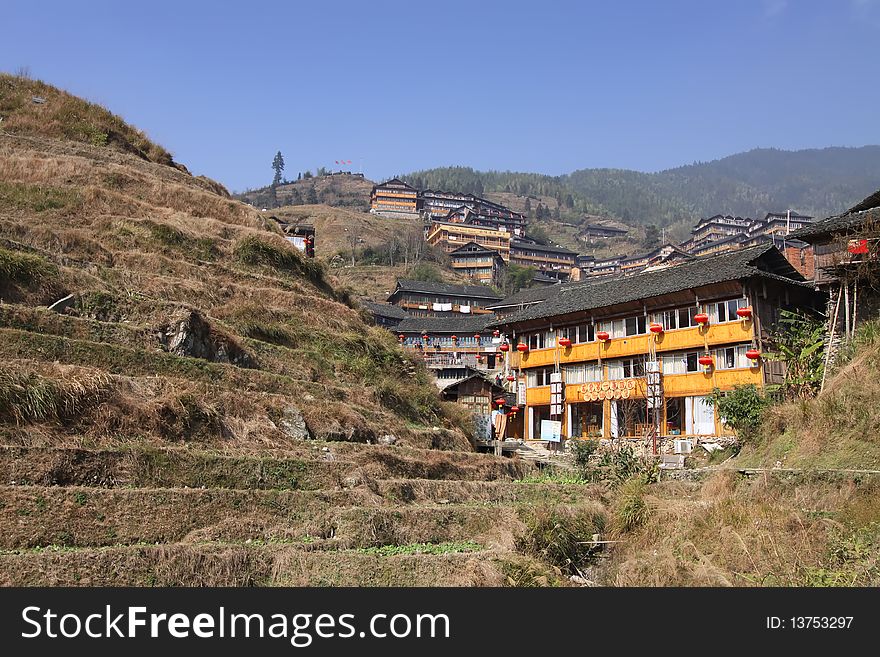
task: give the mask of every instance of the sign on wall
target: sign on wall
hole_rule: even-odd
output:
[[[562,424],[561,421],[547,420],[541,420],[541,433],[540,438],[542,441],[557,442],[561,442],[561,428]]]
[[[632,379],[618,380],[584,383],[580,385],[579,392],[582,400],[587,401],[599,401],[607,399],[627,399],[631,397],[636,387],[636,381]]]

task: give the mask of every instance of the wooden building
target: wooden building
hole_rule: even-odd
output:
[[[444,400],[458,403],[471,412],[483,415],[489,415],[493,408],[493,400],[499,396],[505,394],[505,389],[497,384],[481,372],[474,371],[463,378],[443,386],[441,393]]]
[[[814,222],[791,234],[790,238],[806,241],[812,248],[812,281],[816,287],[829,293],[828,317],[830,322],[832,345],[836,336],[849,337],[862,320],[880,316],[880,190],[843,213]]]
[[[451,267],[458,273],[486,285],[496,285],[500,283],[505,264],[503,259],[497,250],[486,248],[474,242],[470,242],[450,252]]]
[[[624,237],[628,234],[628,230],[609,225],[599,224],[586,224],[579,235],[579,239],[587,243],[593,243],[598,239],[605,240],[611,238],[619,238]]]
[[[404,182],[395,178],[374,186],[371,191],[370,204],[372,213],[390,217],[401,216],[410,216],[417,217],[419,212],[419,205],[418,190]]]
[[[467,244],[473,242],[482,247],[497,251],[505,262],[510,260],[511,234],[506,231],[467,224],[434,221],[427,227],[426,238],[427,243],[439,247],[446,253],[450,253]]]
[[[405,309],[401,307],[387,303],[377,303],[364,300],[360,304],[371,314],[377,326],[394,330],[401,321],[409,316]]]
[[[442,217],[442,221],[448,223],[462,223],[507,232],[516,237],[525,236],[526,221],[525,216],[502,206],[480,200],[480,202],[460,206],[450,211]]]
[[[719,436],[730,433],[707,400],[713,389],[730,390],[736,385],[753,384],[759,387],[782,380],[781,364],[762,358],[769,329],[778,319],[779,310],[825,305],[821,298],[775,247],[768,245],[707,258],[696,258],[672,267],[621,277],[571,283],[549,288],[550,296],[490,323],[510,341],[511,362],[526,409],[525,430],[528,440],[540,437],[542,420],[560,420],[565,437]],[[559,414],[551,417],[551,384],[555,375],[561,379]]]
[[[576,269],[577,253],[561,247],[545,245],[523,240],[513,240],[510,245],[510,252],[509,263],[525,267],[534,267],[542,274],[565,282],[571,278],[573,269]]]
[[[487,325],[492,317],[484,315],[470,316],[428,317],[409,317],[400,322],[395,329],[401,346],[422,356],[426,365],[433,373],[441,388],[456,380],[468,376],[473,370],[495,375],[503,362],[503,352],[499,349],[501,341]]]
[[[492,312],[485,308],[490,303],[498,301],[502,298],[485,285],[453,285],[428,281],[398,280],[395,289],[387,299],[388,303],[404,308],[410,316],[417,317],[486,314]]]

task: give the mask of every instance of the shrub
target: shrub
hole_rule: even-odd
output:
[[[723,394],[717,387],[708,398],[710,403],[716,408],[725,425],[733,429],[742,440],[747,441],[754,438],[760,425],[763,412],[770,405],[769,401],[754,384],[736,386],[733,391]]]
[[[648,520],[650,511],[644,497],[647,481],[645,476],[637,475],[624,482],[619,488],[613,508],[613,518],[612,522],[614,531],[618,534],[628,532],[644,524]]]
[[[0,248],[0,280],[4,279],[8,282],[24,286],[34,286],[57,274],[57,267],[40,256],[8,250]]]
[[[77,415],[100,402],[110,391],[110,378],[102,374],[78,376],[53,380],[31,372],[0,371],[0,420],[13,421],[17,424],[32,422],[57,420]]]
[[[604,516],[593,509],[563,506],[551,508],[539,508],[529,511],[524,520],[526,527],[525,534],[517,539],[517,549],[538,558],[571,574],[576,574],[592,557],[596,549],[591,540],[593,535],[601,533],[604,526]]]
[[[589,468],[591,458],[598,448],[599,443],[595,440],[576,440],[571,441],[571,447],[574,455],[575,465],[583,472]]]

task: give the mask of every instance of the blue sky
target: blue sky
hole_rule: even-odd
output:
[[[453,2],[316,1],[302,2],[58,2],[12,0],[0,9],[0,71],[28,67],[31,75],[108,106],[168,148],[195,173],[209,175],[235,190],[270,183],[272,156],[279,148],[287,159],[286,175],[347,159],[373,179],[417,169],[453,164],[558,174],[586,167],[617,167],[651,171],[716,158],[755,147],[799,148],[880,143],[880,86],[877,82],[880,32],[880,0],[803,0],[554,2],[483,1]]]

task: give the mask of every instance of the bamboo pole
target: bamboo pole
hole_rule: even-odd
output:
[[[822,380],[820,386],[820,392],[824,390],[833,344],[834,337],[836,329],[836,324],[838,320],[841,297],[841,292],[839,289],[835,306],[835,310],[833,314],[828,341],[826,345],[825,361],[823,371]]]

